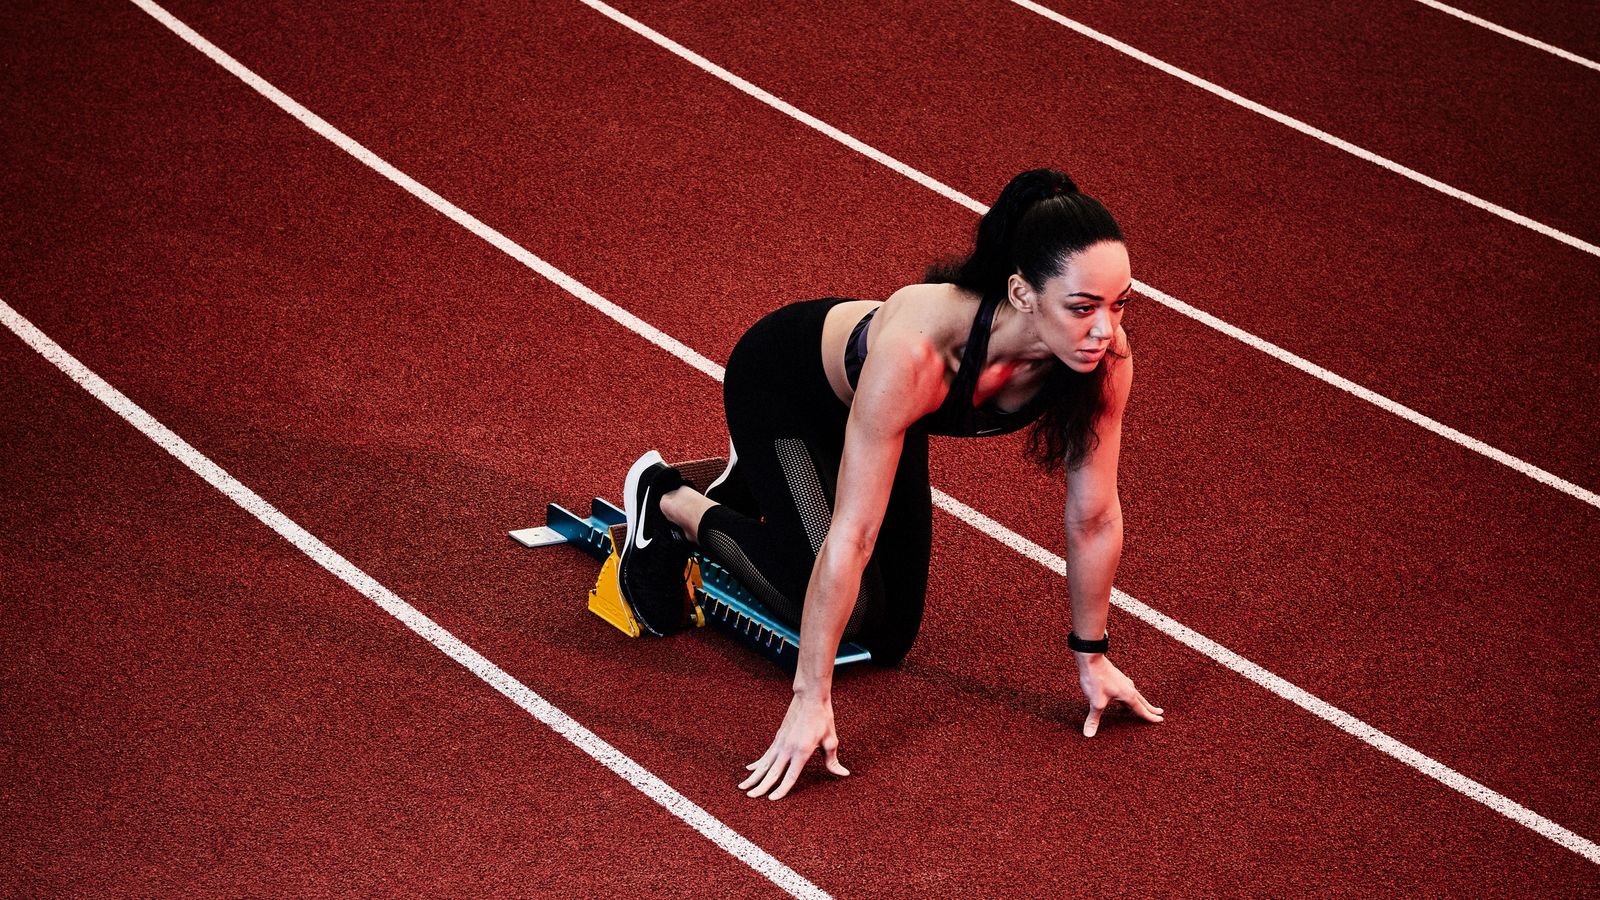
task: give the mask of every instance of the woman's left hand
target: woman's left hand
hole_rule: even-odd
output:
[[[1075,653],[1081,687],[1091,707],[1084,724],[1083,732],[1086,737],[1092,737],[1096,734],[1103,714],[1112,702],[1122,702],[1147,721],[1158,723],[1163,721],[1163,710],[1148,702],[1136,688],[1132,680],[1113,665],[1104,653],[1087,654]]]

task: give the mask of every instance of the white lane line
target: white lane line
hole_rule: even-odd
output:
[[[129,0],[170,30],[312,130],[425,203],[542,276],[693,367],[720,379],[722,367],[616,304],[612,303],[471,215],[452,204],[346,135],[240,63],[151,0]]]
[[[1115,587],[1110,600],[1120,609],[1259,686],[1330,723],[1368,745],[1594,863],[1600,863],[1600,846],[1434,759],[1162,613]],[[1065,559],[936,488],[934,492],[936,506],[1060,576],[1066,577]]]
[[[544,723],[720,847],[795,897],[824,898],[831,896],[719,820],[440,627],[271,506],[99,378],[0,300],[0,314],[11,329],[84,387],[224,493],[323,566]],[[144,11],[312,129],[410,193],[544,277],[667,352],[720,381],[722,367],[604,298],[399,171],[256,75],[150,0],[131,0]]]
[[[1435,420],[1415,410],[1311,362],[1208,313],[1146,285],[1137,284],[1138,290],[1163,304],[1238,340],[1301,371],[1448,440],[1596,508],[1600,508],[1600,495]]]
[[[1013,3],[1080,34],[1194,86],[1292,129],[1429,188],[1590,254],[1600,256],[1600,246],[1591,243],[1454,187],[1264,105],[1186,71],[1031,0],[1008,0]]]
[[[1491,31],[1495,33],[1596,71],[1600,71],[1600,63],[1504,27],[1475,15],[1433,0],[1416,0],[1424,5]]]
[[[1240,341],[1330,385],[1373,404],[1442,437],[1600,510],[1600,495],[1435,420],[1396,401],[1367,388],[1138,280],[1133,285],[1138,292],[1180,313]],[[987,206],[790,104],[599,0],[578,0],[585,5],[742,92],[829,137],[897,173],[981,215],[987,212]]]
[[[1379,750],[1596,863],[1600,863],[1599,846],[1440,763],[1118,590],[1113,595],[1119,607],[1152,625],[1156,629],[1334,724]],[[148,0],[131,0],[175,32],[312,129],[432,207],[552,281],[582,301],[721,383],[724,369],[612,303],[391,166],[274,87]],[[1065,572],[1065,560],[941,491],[936,492],[938,505],[965,523],[1059,575]]]
[[[730,854],[795,897],[826,898],[830,895],[736,832],[443,628],[270,504],[160,422],[62,348],[0,298],[0,319],[13,333],[87,391],[179,461],[333,575],[349,585],[460,665]]]

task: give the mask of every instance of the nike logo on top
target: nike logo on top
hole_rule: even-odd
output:
[[[637,548],[642,549],[646,548],[654,539],[645,539],[642,527],[637,527],[634,536],[634,544]],[[639,522],[635,525],[641,525],[645,512],[648,508],[648,499],[650,491],[648,487],[641,502],[639,510]]]

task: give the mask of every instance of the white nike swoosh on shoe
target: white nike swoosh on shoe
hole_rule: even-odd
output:
[[[634,537],[634,544],[637,548],[642,549],[646,548],[654,540],[644,538],[642,527],[636,529]],[[648,500],[650,489],[647,488],[639,509],[639,517],[641,522],[635,524],[642,524],[643,515],[648,506]]]

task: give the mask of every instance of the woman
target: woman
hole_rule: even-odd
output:
[[[725,375],[725,407],[732,447],[728,469],[702,494],[652,451],[633,464],[624,489],[630,539],[620,561],[621,590],[647,629],[664,635],[685,625],[687,612],[681,574],[693,544],[732,573],[780,618],[798,624],[801,637],[793,697],[774,741],[740,786],[753,797],[783,798],[819,745],[828,771],[844,776],[831,705],[832,663],[846,636],[870,650],[875,662],[894,665],[907,653],[920,626],[930,558],[931,506],[927,451],[929,435],[976,436],[1003,434],[1032,424],[1028,454],[1048,469],[1067,469],[1068,582],[1073,625],[1068,638],[1090,708],[1083,732],[1092,737],[1109,702],[1120,701],[1153,723],[1163,716],[1106,657],[1109,595],[1123,540],[1116,480],[1122,415],[1132,381],[1132,356],[1120,321],[1132,287],[1121,229],[1104,207],[1055,170],[1033,170],[1014,177],[979,224],[973,253],[957,264],[929,269],[927,283],[907,286],[882,303],[834,298],[795,303],[767,315],[743,336],[730,356]]]

